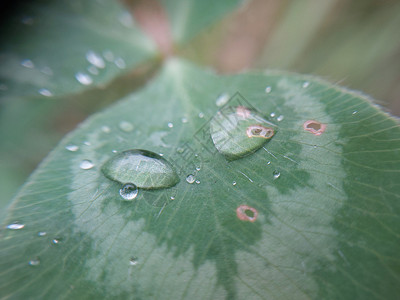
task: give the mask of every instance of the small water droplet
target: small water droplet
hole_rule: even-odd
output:
[[[101,69],[105,67],[105,63],[102,57],[93,51],[91,50],[90,50],[86,53],[86,57],[87,61],[96,67]]]
[[[111,131],[110,127],[109,127],[105,125],[101,127],[101,130],[105,133],[110,133]]]
[[[271,161],[269,161],[268,160],[267,165],[270,165],[271,163]]]
[[[359,112],[357,111],[353,111],[352,114],[353,115],[357,114]]]
[[[276,115],[273,111],[270,115],[270,117],[274,118]]]
[[[198,115],[199,118],[204,118],[204,113],[200,112]]]
[[[200,184],[201,183],[200,180],[196,180],[195,182],[196,184]]]
[[[171,195],[170,200],[175,200],[175,198],[176,197],[172,196]]]
[[[265,91],[266,93],[270,93],[272,89],[270,86],[267,86],[265,89]]]
[[[22,60],[21,63],[22,66],[27,68],[31,68],[31,69],[35,67],[33,62],[29,59],[24,59],[26,60]]]
[[[201,169],[200,165],[199,167],[198,165],[196,168],[196,171],[200,171]]]
[[[129,122],[125,121],[121,121],[119,124],[120,129],[126,132],[131,132],[134,128],[134,126]]]
[[[120,69],[124,69],[126,68],[126,64],[124,60],[123,59],[119,57],[120,58],[116,58],[114,62],[116,66]]]
[[[138,189],[136,185],[129,183],[125,184],[122,187],[119,192],[122,198],[126,200],[132,200],[136,198],[138,194]]]
[[[75,77],[77,81],[84,85],[89,85],[93,83],[93,81],[91,77],[87,74],[80,72],[79,72],[75,74]]]
[[[59,238],[54,238],[52,241],[53,244],[58,245],[59,244],[61,239]]]
[[[79,146],[71,144],[69,145],[68,145],[64,148],[67,150],[73,152],[77,152],[75,151],[79,150]]]
[[[317,147],[317,145],[313,145],[313,148],[316,149]]]
[[[138,259],[135,257],[131,257],[129,261],[129,264],[132,266],[134,266],[138,264]]]
[[[277,121],[279,122],[283,120],[285,118],[283,117],[285,116],[281,115],[277,117]]]
[[[103,166],[101,170],[106,177],[112,180],[119,182],[123,184],[127,183],[131,183],[135,185],[139,188],[148,189],[156,189],[170,187],[174,186],[179,182],[179,178],[171,164],[166,159],[155,153],[150,151],[138,149],[122,151],[107,161]]]
[[[88,141],[84,141],[84,143],[83,144],[87,146],[91,146],[91,143]]]
[[[311,84],[307,81],[303,83],[302,86],[304,88],[306,88]]]
[[[99,70],[93,65],[90,65],[87,69],[89,73],[90,73],[94,75],[98,75],[99,74]]]
[[[25,226],[25,224],[22,224],[18,222],[14,222],[14,223],[8,225],[7,228],[8,229],[14,230],[18,230],[24,228]]]
[[[228,102],[229,98],[229,95],[226,93],[224,93],[219,96],[218,97],[216,100],[216,105],[219,107],[224,105]]]
[[[195,181],[195,176],[192,174],[191,174],[186,177],[186,181],[190,184],[193,184]]]
[[[94,167],[94,164],[89,160],[83,160],[82,162],[81,160],[80,167],[80,168],[86,170],[90,169]]]
[[[274,136],[276,126],[266,120],[257,112],[242,106],[235,107],[225,107],[218,112],[213,118],[210,123],[210,131],[213,143],[220,153],[224,155],[229,160],[234,160],[248,155],[256,151]]]
[[[237,182],[236,184],[236,181],[233,181],[232,184],[234,186],[236,186]]]
[[[176,151],[177,153],[182,154],[184,152],[184,148],[180,147],[178,147]]]
[[[40,232],[38,232],[38,236],[41,237],[45,236],[48,234],[46,232],[42,231]]]
[[[110,62],[114,61],[114,56],[113,52],[109,50],[104,50],[102,54],[105,59]]]
[[[182,123],[187,123],[188,121],[189,120],[185,117],[184,116],[181,120]]]
[[[167,124],[169,128],[172,128],[173,127],[173,123],[170,122]]]
[[[53,94],[47,89],[43,88],[38,91],[39,93],[40,94],[47,97],[51,97]]]
[[[115,150],[112,150],[112,153],[117,153],[119,151]]]
[[[278,179],[281,175],[279,171],[275,170],[274,172],[273,170],[273,177],[274,179]]]
[[[44,67],[40,70],[43,74],[49,75],[47,76],[52,76],[53,74],[53,72],[51,68],[46,66]]]
[[[40,260],[37,256],[37,258],[31,260],[27,263],[31,266],[36,266],[40,265]]]

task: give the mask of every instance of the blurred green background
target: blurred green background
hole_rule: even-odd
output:
[[[240,8],[222,19],[185,45],[176,45],[176,53],[200,64],[212,67],[221,73],[233,73],[253,69],[281,69],[320,76],[330,81],[371,95],[385,110],[400,116],[400,0],[280,0],[255,0],[244,2]],[[8,203],[18,188],[46,155],[64,135],[74,128],[89,115],[103,108],[139,87],[154,74],[159,64],[158,58],[154,58],[103,86],[59,98],[28,97],[16,98],[6,90],[0,81],[0,166],[0,209]],[[6,22],[2,22],[2,41],[8,37],[3,32],[11,30]],[[135,1],[124,1],[127,11],[132,11]],[[9,14],[19,14],[15,11],[8,11]]]

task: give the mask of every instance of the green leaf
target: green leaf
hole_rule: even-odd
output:
[[[171,29],[174,40],[179,43],[187,42],[202,30],[205,28],[210,26],[226,14],[234,9],[244,1],[238,0],[226,0],[220,1],[204,0],[200,1],[192,0],[161,0],[161,2],[165,8],[171,24]]]
[[[153,43],[141,33],[128,12],[115,1],[76,0],[70,1],[63,0],[49,1],[44,0],[27,3],[18,7],[18,13],[11,15],[0,30],[3,38],[0,56],[0,97],[6,96],[11,97],[31,95],[41,95],[46,97],[74,92],[95,84],[104,84],[116,76],[154,55],[155,51]]]
[[[130,96],[106,110],[93,116],[65,138],[34,173],[14,200],[1,232],[0,253],[0,289],[5,297],[13,299],[53,298],[206,299],[395,299],[400,292],[399,235],[400,130],[398,121],[379,110],[366,97],[308,76],[276,72],[243,74],[221,77],[179,60],[170,60],[156,79],[143,90]],[[279,129],[265,146],[252,154],[230,162],[217,151],[210,136],[209,120],[222,108],[216,105],[216,101],[223,92],[231,97],[226,106],[245,106],[267,116]],[[144,149],[159,153],[179,171],[180,181],[175,187],[157,190],[139,190],[137,197],[129,202],[122,199],[119,193],[122,185],[106,178],[101,171],[101,166],[117,152],[129,149]],[[85,169],[79,168],[82,160],[90,160],[94,166]],[[64,147],[73,145],[80,147],[70,152]],[[128,131],[126,121],[130,123],[134,129]]]

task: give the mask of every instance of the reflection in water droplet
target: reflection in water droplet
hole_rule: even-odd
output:
[[[275,170],[274,172],[273,170],[273,177],[274,179],[278,179],[281,175],[279,171]]]
[[[216,105],[219,107],[224,105],[228,102],[229,98],[229,95],[226,93],[224,93],[219,96],[218,97],[216,100]]]
[[[173,127],[173,123],[170,122],[167,124],[169,128],[172,128]]]
[[[112,153],[117,153],[119,151],[115,150],[112,150]]]
[[[134,266],[138,264],[138,259],[135,257],[131,257],[133,258],[130,258],[129,264],[132,266]]]
[[[89,75],[84,73],[79,72],[75,74],[75,77],[77,81],[84,85],[89,85],[93,83],[93,81],[91,77]]]
[[[86,170],[90,169],[94,167],[94,164],[89,160],[83,160],[82,162],[81,160],[80,167],[80,168]]]
[[[192,174],[191,174],[186,177],[186,181],[190,184],[191,184],[195,182],[195,176]]]
[[[24,59],[26,60],[22,60],[21,63],[22,66],[27,68],[31,68],[31,69],[35,67],[33,62],[29,59]]]
[[[113,52],[109,50],[104,50],[102,54],[105,59],[110,62],[114,61],[114,56]]]
[[[199,167],[198,165],[196,168],[196,171],[200,171],[201,169],[200,165]]]
[[[285,118],[283,117],[285,116],[281,115],[277,117],[277,121],[279,122],[283,120]]]
[[[126,200],[132,200],[136,198],[138,194],[138,189],[136,185],[130,183],[126,183],[128,184],[123,185],[119,192],[122,198]]]
[[[27,263],[31,266],[36,266],[40,265],[40,259],[38,258],[36,258],[31,260]]]
[[[24,228],[25,226],[25,224],[22,224],[18,222],[14,222],[14,223],[8,225],[7,228],[8,229],[14,230],[18,230]]]
[[[43,88],[38,91],[39,93],[40,94],[47,97],[51,97],[53,94],[47,89]]]
[[[170,200],[175,200],[175,198],[176,197],[172,196],[171,195]]]
[[[353,115],[357,114],[357,111],[353,111],[352,114]]]
[[[53,244],[58,245],[60,243],[60,239],[58,238],[54,238],[52,241]]]
[[[125,121],[121,121],[119,124],[120,129],[126,132],[131,132],[134,128],[134,126],[129,122]]]
[[[311,84],[307,81],[303,83],[302,86],[304,88],[306,88]]]
[[[94,51],[91,50],[86,53],[86,57],[87,61],[96,67],[101,69],[105,67],[105,63],[102,57],[94,52]]]
[[[124,60],[123,59],[119,57],[120,58],[116,58],[114,62],[116,66],[120,69],[124,69],[126,68],[126,64]]]
[[[204,118],[204,113],[201,112],[198,114],[199,118]]]
[[[272,138],[276,130],[276,126],[266,120],[257,112],[242,106],[238,106],[236,107],[226,107],[219,111],[213,118],[210,123],[210,131],[213,143],[220,153],[224,155],[229,160],[234,160],[250,154],[256,151]],[[265,133],[261,137],[260,133]]]
[[[105,125],[101,127],[101,130],[105,133],[110,133],[111,131],[110,127],[109,127]]]
[[[274,118],[276,115],[273,111],[270,115],[270,117]]]
[[[266,93],[270,93],[272,89],[270,86],[267,86],[265,89],[265,91]]]
[[[48,233],[41,231],[43,232],[38,232],[38,236],[41,237],[48,235],[46,234]]]
[[[92,75],[97,75],[99,74],[99,70],[95,67],[96,66],[90,65],[87,69],[89,73],[94,74]]]
[[[200,184],[201,183],[200,180],[196,180],[195,182],[196,184]]]
[[[236,186],[237,182],[236,184],[236,181],[233,181],[232,184],[234,186]]]
[[[139,188],[148,189],[155,189],[171,187],[175,185],[179,182],[179,178],[171,164],[165,159],[156,153],[145,150],[135,149],[121,152],[107,161],[103,166],[101,170],[106,177],[112,180],[117,181],[123,184],[127,183],[131,183],[135,185]]]
[[[271,161],[269,161],[268,160],[267,165],[270,165],[271,163]]]
[[[79,148],[77,145],[69,144],[71,145],[68,145],[64,148],[69,151],[74,152],[80,149]]]

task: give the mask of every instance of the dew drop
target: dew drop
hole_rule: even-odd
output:
[[[138,194],[138,189],[136,185],[129,183],[125,184],[122,187],[119,192],[122,198],[126,200],[132,200],[136,198]]]
[[[224,93],[220,95],[216,100],[216,104],[219,108],[220,107],[224,105],[228,102],[229,98],[229,95],[226,93]]]
[[[87,146],[91,146],[91,143],[88,141],[84,141],[84,143],[83,144]]]
[[[49,97],[53,96],[53,95],[48,89],[42,88],[41,90],[40,88],[38,92],[40,92],[38,93],[44,96]]]
[[[48,234],[46,232],[42,231],[40,232],[38,232],[38,236],[41,237],[45,236]]]
[[[123,59],[119,57],[120,58],[116,58],[114,62],[116,66],[120,69],[124,69],[126,68],[126,64],[124,60]]]
[[[175,200],[175,198],[176,197],[172,196],[171,195],[170,200]]]
[[[104,50],[102,54],[105,59],[110,62],[114,61],[114,56],[113,52],[109,50]]]
[[[273,111],[271,114],[270,112],[270,117],[274,118],[276,115]]]
[[[93,83],[93,81],[91,77],[89,75],[84,73],[79,72],[75,74],[75,77],[77,81],[84,85],[89,85]]]
[[[271,161],[269,161],[268,160],[267,165],[270,165],[271,163]]]
[[[266,120],[257,112],[242,106],[238,106],[236,107],[226,107],[220,110],[212,119],[210,123],[210,131],[213,143],[220,153],[224,155],[229,160],[234,160],[248,155],[256,151],[272,138],[276,130],[276,126]]]
[[[200,165],[199,167],[198,165],[196,168],[196,171],[200,171],[201,169]]]
[[[237,182],[236,184],[236,181],[233,181],[232,184],[234,186],[236,186]]]
[[[129,264],[132,266],[134,266],[138,264],[138,259],[135,257],[131,257],[129,261]]]
[[[179,178],[173,167],[166,159],[155,153],[147,150],[134,149],[121,152],[110,159],[103,165],[101,170],[106,177],[112,180],[119,182],[123,184],[128,183],[135,184],[138,188],[149,189],[155,189],[171,187],[175,185],[179,182]]]
[[[127,132],[131,132],[134,128],[134,126],[129,122],[125,121],[121,121],[119,124],[119,128],[124,131]]]
[[[110,133],[111,131],[110,127],[109,127],[105,125],[101,127],[101,130],[105,133]]]
[[[196,180],[195,182],[196,184],[200,184],[201,183],[200,180]]]
[[[183,153],[185,149],[181,147],[178,147],[176,150],[177,153],[182,154]]]
[[[117,153],[119,151],[115,150],[112,150],[112,153]]]
[[[53,244],[58,245],[60,243],[61,239],[59,238],[54,238],[52,241]]]
[[[68,145],[64,148],[67,150],[73,152],[77,152],[75,151],[79,150],[79,146],[71,144],[69,145]]]
[[[204,113],[200,112],[198,115],[199,118],[204,118]]]
[[[273,170],[273,177],[274,179],[278,179],[281,175],[279,171],[275,170],[274,172]]]
[[[52,76],[53,74],[53,72],[51,68],[46,66],[42,68],[41,71],[42,73],[48,75],[48,76]]]
[[[192,174],[191,174],[186,177],[186,181],[190,184],[193,184],[195,181],[195,176]]]
[[[188,121],[189,120],[185,117],[184,116],[181,120],[182,123],[187,123]]]
[[[173,123],[170,122],[166,125],[170,128],[173,128],[174,124],[173,126]]]
[[[80,167],[82,169],[87,170],[93,168],[94,166],[93,162],[92,162],[89,160],[83,160],[82,162],[81,160]]]
[[[14,223],[8,225],[7,228],[8,229],[14,230],[18,230],[24,228],[25,226],[25,224],[22,224],[18,222],[14,222]]]
[[[306,88],[311,84],[307,81],[303,83],[302,86],[304,88]]]
[[[358,111],[353,111],[352,114],[353,115],[357,114]]]
[[[86,57],[87,61],[96,67],[101,69],[105,67],[105,63],[102,57],[94,52],[94,51],[91,50],[86,53]]]
[[[31,266],[36,266],[40,265],[40,259],[38,258],[36,258],[31,260],[27,263]]]
[[[89,73],[90,73],[94,75],[98,75],[99,74],[99,70],[93,65],[90,65],[87,69]]]
[[[26,68],[30,68],[31,69],[35,67],[33,62],[29,59],[26,59],[21,61],[21,65]]]
[[[272,89],[270,86],[267,86],[265,89],[265,93],[270,93]]]
[[[277,121],[279,122],[283,120],[285,118],[283,117],[285,116],[281,115],[277,117]]]

